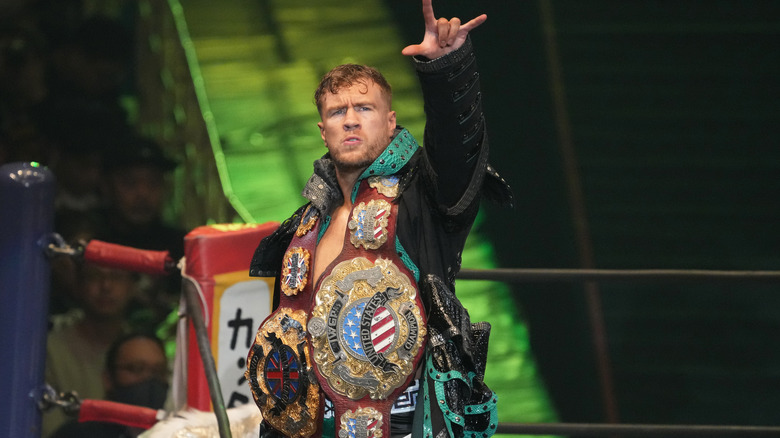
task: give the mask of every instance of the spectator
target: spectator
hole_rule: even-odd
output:
[[[52,154],[50,166],[56,177],[57,191],[55,198],[55,231],[61,235],[66,242],[72,245],[95,238],[106,235],[106,226],[103,214],[104,157],[109,149],[125,141],[133,132],[123,121],[101,112],[99,107],[87,107],[75,104],[70,107],[60,109],[55,116],[41,122],[41,130],[57,152]],[[69,258],[57,258],[52,261],[52,272],[50,314],[63,313],[71,309],[74,292],[75,263]]]
[[[108,348],[117,338],[127,331],[126,312],[136,284],[136,274],[126,271],[101,267],[88,263],[79,267],[77,285],[77,298],[79,307],[64,315],[58,315],[52,318],[52,328],[47,338],[46,382],[58,391],[75,391],[83,398],[104,398],[104,384],[101,378]],[[61,412],[53,411],[46,414],[43,419],[43,431],[45,437],[58,427],[65,419]]]
[[[183,243],[185,231],[166,222],[163,217],[164,208],[167,197],[166,177],[178,163],[166,157],[158,144],[151,140],[140,137],[134,137],[106,156],[106,199],[105,214],[106,234],[97,238],[110,242],[147,250],[167,250],[176,261],[183,256]],[[144,276],[140,293],[134,305],[134,319],[139,327],[153,331],[177,305],[180,287],[180,277],[176,275],[159,277]]]
[[[60,102],[59,106],[53,105],[46,110],[47,116],[38,121],[41,133],[45,136],[53,151],[49,165],[57,176],[58,189],[55,205],[57,213],[70,213],[97,214],[102,202],[102,189],[105,155],[134,135],[133,131],[123,118],[106,110],[105,106],[97,102],[71,101],[73,102]]]
[[[157,143],[149,139],[133,135],[119,144],[106,157],[106,192],[107,222],[113,242],[145,249],[169,249],[178,256],[183,245],[183,234],[180,229],[164,222],[163,213],[166,199],[166,176],[177,167],[177,163],[165,155]]]
[[[169,381],[169,372],[162,342],[154,336],[141,333],[132,333],[117,339],[112,345],[107,354],[103,376],[107,400],[156,409],[162,409],[168,395]],[[53,436],[53,438],[122,438],[135,437],[143,431],[114,423],[94,422],[79,423],[74,420],[62,426]]]

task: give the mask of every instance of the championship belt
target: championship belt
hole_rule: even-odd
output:
[[[290,437],[321,436],[324,401],[313,372],[307,333],[307,320],[312,298],[312,286],[309,280],[312,268],[312,255],[315,249],[319,226],[316,210],[310,206],[304,213],[301,222],[282,261],[283,266],[280,281],[281,294],[278,308],[261,324],[247,358],[247,376],[255,400],[265,421],[275,429]]]
[[[390,410],[394,401],[406,389],[414,375],[423,352],[426,335],[426,319],[414,277],[403,263],[395,248],[395,230],[398,205],[392,202],[398,180],[391,177],[377,177],[362,181],[345,237],[344,250],[334,262],[318,284],[308,325],[315,373],[322,389],[333,402],[338,437],[390,437]]]

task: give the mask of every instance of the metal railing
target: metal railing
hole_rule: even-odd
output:
[[[594,424],[572,423],[543,423],[531,424],[499,423],[497,434],[552,435],[559,435],[583,437],[613,437],[617,438],[650,437],[733,437],[745,438],[756,437],[780,436],[780,427],[733,426],[703,425],[660,425],[638,424]]]
[[[490,280],[506,282],[548,282],[552,281],[569,282],[606,281],[671,281],[675,282],[686,281],[719,281],[758,282],[780,282],[780,271],[697,270],[653,269],[539,269],[530,268],[526,269],[499,269],[485,270],[463,269],[457,278],[465,280]]]
[[[551,282],[680,282],[723,282],[728,281],[743,282],[780,283],[780,271],[768,270],[745,271],[731,270],[636,269],[552,269],[536,268],[516,269],[507,268],[486,270],[462,269],[457,278],[461,280],[485,280],[512,283]],[[754,437],[780,436],[780,427],[770,426],[694,425],[613,424],[582,423],[499,423],[496,434],[559,435],[583,437],[612,437],[617,438],[646,437]]]

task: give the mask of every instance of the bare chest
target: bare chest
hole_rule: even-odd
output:
[[[331,217],[330,224],[317,245],[314,260],[314,270],[313,272],[315,285],[324,271],[342,251],[345,239],[344,239],[350,212],[350,208],[342,206],[337,209]]]

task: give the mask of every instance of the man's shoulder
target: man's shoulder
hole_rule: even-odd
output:
[[[257,277],[268,277],[278,275],[278,271],[280,266],[282,257],[294,234],[301,222],[301,218],[306,214],[308,208],[311,204],[307,203],[296,210],[288,219],[284,220],[276,230],[261,240],[256,249],[250,263],[250,276]]]

